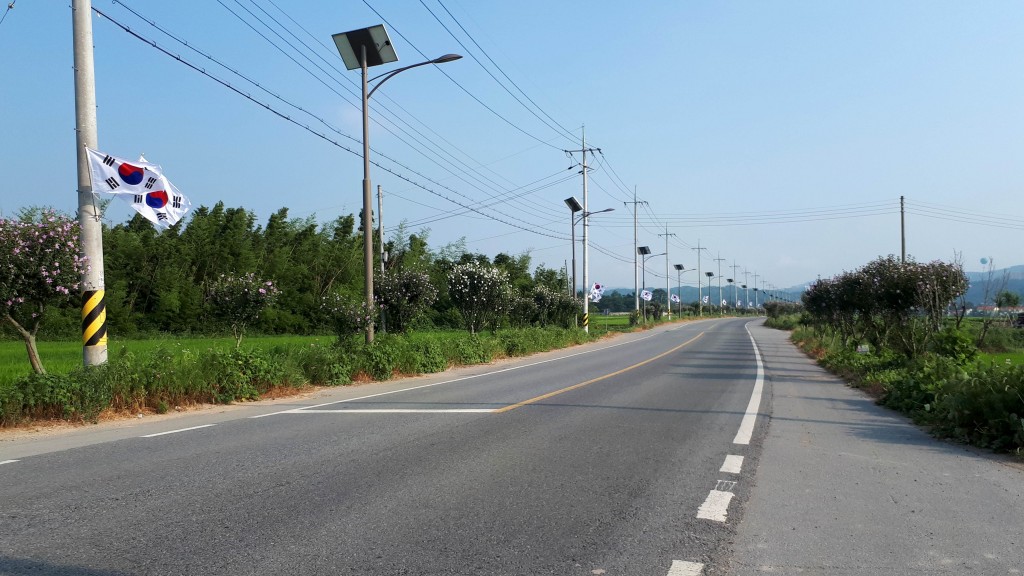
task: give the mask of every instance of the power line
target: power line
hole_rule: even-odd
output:
[[[503,188],[495,181],[483,175],[479,171],[458,159],[454,155],[448,154],[454,162],[444,158],[433,149],[441,149],[437,144],[426,138],[429,144],[425,144],[400,126],[394,125],[397,129],[419,143],[419,146],[409,146],[416,152],[445,171],[472,187],[482,192],[491,199],[500,199],[500,195],[496,196],[479,187],[482,185],[496,191],[501,190],[502,195],[510,195],[511,191]],[[254,80],[246,76],[207,53],[193,46],[180,37],[161,27],[124,3],[114,0],[115,3],[119,4],[138,18],[189,49],[215,63],[283,103],[313,118],[333,132],[353,142],[361,142],[355,138],[342,132],[328,123],[322,118],[300,106],[294,104],[266,88]],[[450,187],[444,185],[408,167],[387,155],[375,150],[376,153],[438,186],[442,187],[472,202],[476,202],[473,198]],[[258,33],[252,25],[244,20],[239,14],[228,8],[229,12],[249,27]],[[269,42],[274,48],[283,53],[283,49],[263,34],[258,34]],[[472,172],[480,176],[483,180],[471,176],[477,183],[469,182],[463,175],[469,176],[468,172]],[[246,11],[264,26],[270,29],[270,25],[248,10]],[[393,134],[400,140],[404,141],[401,137],[385,124],[384,129]],[[528,212],[536,212],[531,206],[520,208]],[[269,17],[279,26],[284,27],[277,18]],[[312,75],[316,76],[307,68],[300,65],[303,70]],[[425,153],[429,152],[438,156],[438,158],[433,158]],[[307,44],[296,38],[304,46],[311,50]],[[324,60],[327,65],[337,70],[331,63]],[[293,44],[289,42],[289,46],[297,50]],[[462,167],[456,166],[453,162],[460,163]],[[344,97],[339,93],[332,89],[335,94]],[[532,224],[526,221],[520,219],[523,223]],[[275,31],[276,36],[281,37],[281,35]],[[421,136],[423,135],[410,126],[415,131]],[[502,215],[511,218],[516,218],[508,215]],[[347,78],[351,84],[355,82]],[[352,106],[359,107],[349,101]],[[294,62],[294,58],[288,57]],[[492,201],[492,205],[498,203]],[[321,79],[316,79],[322,83]]]
[[[541,143],[556,149],[560,149],[559,148],[536,136],[526,131],[522,128],[500,114],[477,97],[448,74],[445,70],[438,68],[439,71],[461,90],[486,109],[507,124],[523,134]],[[431,59],[421,51],[392,24],[377,11],[367,0],[363,0],[364,4],[396,33],[400,37],[414,49],[423,59]]]
[[[560,131],[568,136],[569,140],[575,142],[575,134],[560,124],[532,99],[494,60],[473,37],[444,4],[441,0],[437,2],[453,21],[496,69],[538,110],[553,123]]]
[[[186,66],[218,83],[239,95],[262,107],[280,118],[289,122],[305,130],[327,142],[358,157],[362,157],[362,154],[330,138],[325,134],[316,131],[265,103],[242,91],[221,79],[209,73],[178,55],[173,54],[152,41],[142,36],[93,6],[92,10],[102,17],[119,27],[127,33]],[[567,237],[538,230],[536,226],[527,222],[527,226],[522,226],[483,212],[471,206],[464,204],[434,190],[374,160],[370,160],[373,165],[410,184],[468,210],[487,218],[528,232],[565,241]],[[422,177],[424,176],[393,160],[388,159]],[[427,178],[431,182],[451,191],[451,189]]]
[[[7,6],[7,7],[2,17],[0,17],[0,24],[2,24],[4,20],[5,20],[7,16],[13,9],[15,5],[16,1],[17,0],[12,0]]]

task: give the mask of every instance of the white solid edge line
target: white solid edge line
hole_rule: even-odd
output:
[[[719,472],[738,474],[741,472],[744,456],[731,455],[727,455],[723,464]]]
[[[340,408],[337,410],[307,410],[298,408],[287,413],[292,414],[488,414],[494,412],[496,408],[461,408],[443,409],[439,408],[435,410],[427,408],[380,408],[376,409],[372,408],[368,409],[356,408]]]
[[[8,460],[0,461],[0,465],[14,463],[20,461],[16,459],[10,459],[12,460]]]
[[[666,576],[700,576],[703,572],[704,565],[705,564],[685,561],[674,560]]]
[[[726,521],[729,504],[734,495],[732,492],[715,490],[711,490],[705,501],[698,510],[696,518],[700,519],[704,519],[722,522]]]
[[[763,388],[764,372],[762,360],[757,344],[749,330],[749,327],[745,326],[747,332],[754,349],[757,371],[756,379],[752,394],[740,426],[738,431],[733,441],[734,444],[749,444],[752,436],[755,422],[761,400]]]
[[[179,429],[146,435],[140,436],[143,438],[150,438],[164,435],[193,430],[210,427],[214,426],[214,424],[208,424]]]
[[[576,353],[522,365],[444,381],[385,392],[354,398],[336,401],[300,408],[295,408],[247,417],[253,419],[288,413],[297,413],[340,403],[352,402],[382,396],[453,383],[520,369],[571,358],[637,342],[656,336],[661,333],[652,333],[627,342],[622,342],[596,349]]]

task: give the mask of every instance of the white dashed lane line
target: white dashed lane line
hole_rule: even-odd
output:
[[[704,565],[705,564],[685,561],[674,560],[666,576],[701,576],[703,572]]]
[[[719,472],[738,474],[740,474],[744,457],[735,455],[727,455],[725,460]]]
[[[214,426],[214,424],[203,425],[197,426],[174,430],[157,433],[146,435],[140,436],[143,438],[149,438],[182,432],[199,429],[210,427]]]

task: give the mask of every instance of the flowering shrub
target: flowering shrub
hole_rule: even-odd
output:
[[[910,358],[925,350],[940,329],[942,319],[952,303],[966,291],[968,283],[960,265],[935,261],[924,265],[909,260],[904,263],[893,256],[877,259],[854,272],[846,272],[832,279],[818,280],[801,298],[812,325],[819,331],[834,330],[848,347],[865,340],[876,348],[890,347]]]
[[[68,304],[78,292],[81,276],[88,267],[85,257],[79,254],[79,223],[67,216],[44,209],[37,214],[26,213],[21,220],[0,219],[0,309],[5,320],[18,331],[25,341],[32,367],[36,373],[45,373],[35,345],[35,338],[46,306]]]
[[[454,265],[448,274],[449,296],[461,313],[467,329],[472,333],[477,333],[487,326],[496,329],[498,323],[509,307],[512,295],[507,272],[495,267],[471,262],[470,263]]]
[[[363,332],[369,324],[375,321],[380,308],[367,308],[365,301],[359,301],[354,298],[337,293],[330,293],[321,298],[321,310],[326,320],[334,329],[339,339],[343,339],[353,334]]]
[[[275,301],[280,293],[273,281],[257,279],[253,272],[238,277],[222,274],[208,289],[208,303],[213,316],[229,325],[236,340],[236,348],[240,343],[246,326],[257,320],[262,312]]]
[[[438,290],[431,282],[429,274],[422,272],[401,270],[384,273],[375,284],[375,299],[385,313],[388,330],[392,332],[406,332],[414,319],[425,312],[437,300]]]

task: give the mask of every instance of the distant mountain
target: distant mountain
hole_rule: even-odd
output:
[[[966,272],[970,285],[966,296],[969,304],[976,305],[991,304],[997,292],[1005,290],[1016,293],[1024,300],[1024,265],[1019,265],[988,272]],[[989,296],[986,301],[986,290]]]

